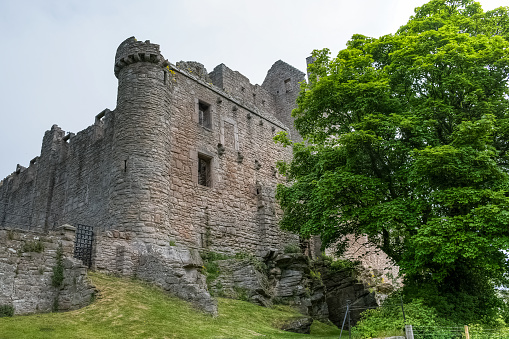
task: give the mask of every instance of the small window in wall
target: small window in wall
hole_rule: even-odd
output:
[[[211,175],[211,158],[205,156],[201,154],[198,154],[198,184],[204,186],[210,187],[212,186]]]
[[[291,79],[289,78],[284,81],[285,87],[285,89],[287,93],[291,91],[292,90],[291,85]]]
[[[199,104],[199,124],[202,126],[210,129],[211,127],[211,112],[210,105],[207,104],[200,101]]]

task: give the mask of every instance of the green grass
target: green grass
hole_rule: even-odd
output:
[[[134,338],[180,338],[184,339],[203,338],[231,339],[240,338],[338,338],[340,332],[336,327],[323,324],[315,321],[312,327],[312,335],[294,334],[277,329],[273,326],[297,315],[288,308],[268,309],[242,301],[218,298],[219,316],[214,318],[197,311],[187,303],[177,298],[169,296],[157,288],[142,282],[94,273],[90,273],[91,280],[102,293],[93,304],[79,310],[62,313],[39,314],[0,319],[0,339],[27,338],[56,338],[119,338],[123,339]]]

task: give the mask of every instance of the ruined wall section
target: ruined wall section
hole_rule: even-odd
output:
[[[24,228],[29,228],[33,223],[38,224],[33,219],[39,215],[32,213],[35,198],[34,191],[36,188],[36,177],[39,165],[34,162],[28,168],[24,168],[18,165],[17,171],[5,178],[0,184],[0,226],[11,225],[11,227]],[[44,220],[44,212],[42,212],[42,220]]]
[[[276,102],[274,96],[264,88],[257,84],[251,84],[249,79],[237,71],[233,71],[224,64],[217,65],[213,71],[209,73],[209,76],[215,86],[221,89],[227,94],[251,110],[265,116],[273,116],[276,109]]]
[[[43,139],[43,143],[40,156],[32,160],[28,168],[23,167],[18,164],[15,172],[10,175],[0,183],[0,226],[4,227],[8,226],[13,228],[42,230],[48,228],[50,223],[51,199],[56,165],[59,160],[59,146],[54,142],[63,136],[63,131],[56,131],[57,126],[53,126],[51,131],[47,131]]]
[[[12,306],[16,314],[24,314],[40,312],[60,311],[76,309],[88,305],[95,293],[95,289],[86,276],[86,267],[79,260],[72,258],[74,243],[75,228],[67,225],[45,234],[29,231],[0,229],[0,305]],[[52,285],[53,268],[57,265],[57,251],[60,245],[63,253],[61,264],[63,268],[63,279],[58,287]]]
[[[399,273],[399,268],[388,256],[388,255],[371,243],[366,235],[362,235],[357,237],[353,235],[349,235],[344,239],[348,244],[345,252],[341,258],[359,262],[360,266],[358,269],[359,273],[359,277],[363,282],[371,287],[376,288],[380,286],[385,290],[389,288],[394,289],[401,287],[402,283],[402,278]],[[333,258],[335,254],[331,248],[324,252]]]
[[[298,242],[297,237],[280,231],[277,224],[278,208],[274,198],[276,184],[281,180],[275,169],[275,160],[291,158],[291,151],[275,144],[272,139],[276,132],[286,129],[278,120],[261,109],[249,109],[242,101],[204,82],[184,71],[175,69],[175,74],[171,81],[173,99],[172,104],[172,146],[170,203],[173,212],[171,222],[170,241],[183,242],[190,247],[201,248],[219,252],[235,252],[246,251],[256,254],[271,248],[280,248],[289,242]],[[198,164],[201,159],[209,160],[211,169],[211,184],[207,186],[198,183]],[[208,128],[200,124],[199,117],[200,103],[210,106],[211,124]],[[251,85],[242,81],[234,86],[232,78],[228,80],[223,77],[222,81],[232,88]],[[208,73],[218,85],[217,66],[214,72]],[[227,68],[220,65],[223,71]]]
[[[68,140],[62,140],[61,159],[56,168],[51,209],[56,224],[64,222],[72,224],[83,224],[91,226],[95,229],[107,229],[111,227],[107,205],[109,198],[108,188],[111,184],[110,168],[111,148],[114,113],[107,110],[98,115],[105,115],[101,118],[96,118],[95,124],[80,132],[75,135],[71,134]]]
[[[64,223],[83,223],[96,227],[108,228],[108,211],[103,202],[108,200],[108,187],[110,186],[109,163],[111,148],[113,113],[106,109],[97,116],[95,124],[76,134],[71,133],[67,134],[55,124],[44,136],[40,156],[32,160],[28,169],[18,166],[18,170],[2,181],[0,188],[0,226],[19,229],[46,231]]]
[[[299,82],[305,81],[305,74],[292,66],[280,60],[273,64],[266,77],[261,87],[273,95],[275,99],[275,106],[274,113],[275,117],[289,127],[291,139],[295,142],[301,142],[302,138],[295,128],[294,125],[294,119],[291,115],[291,111],[296,107],[296,100],[299,94],[300,90]]]

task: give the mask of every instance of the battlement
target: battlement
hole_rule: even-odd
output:
[[[156,64],[160,64],[164,67],[169,63],[164,59],[160,52],[160,45],[150,43],[150,40],[143,41],[139,41],[134,37],[130,37],[120,44],[117,50],[115,58],[114,74],[118,78],[119,71],[128,65],[138,62],[148,62]]]

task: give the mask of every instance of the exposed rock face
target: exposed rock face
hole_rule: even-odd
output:
[[[298,253],[292,254],[283,254],[275,255],[272,260],[268,260],[269,272],[269,279],[273,287],[273,294],[275,299],[279,302],[297,307],[302,314],[309,315],[318,320],[324,322],[328,320],[328,308],[325,299],[325,287],[322,282],[319,275],[311,270],[310,261],[305,255]]]
[[[371,289],[368,285],[373,282],[361,282],[357,277],[363,277],[362,273],[349,269],[335,271],[322,261],[311,262],[305,255],[299,253],[285,254],[278,254],[276,250],[266,254],[264,263],[253,258],[243,259],[231,259],[214,261],[217,265],[219,273],[218,277],[208,284],[212,295],[223,296],[245,300],[262,306],[269,307],[275,304],[285,304],[296,308],[301,313],[323,322],[331,321],[340,328],[344,318],[348,299],[353,307],[350,314],[352,326],[360,319],[360,313],[366,309],[377,307],[376,291],[385,289],[392,290],[392,285],[385,283]]]
[[[269,307],[273,305],[271,298],[271,287],[269,284],[267,276],[263,268],[247,259],[240,260],[238,259],[217,260],[218,269],[220,273],[217,279],[210,283],[209,287],[214,295],[223,296],[246,300],[264,307]]]
[[[203,263],[197,251],[185,250],[176,250],[163,253],[147,253],[142,255],[140,259],[140,264],[136,272],[136,276],[140,278],[154,283],[174,295],[182,299],[193,303],[199,309],[205,312],[213,315],[217,315],[217,302],[210,295],[205,286],[205,278],[197,268],[202,267]]]
[[[328,267],[324,265],[320,269],[321,276],[327,290],[326,299],[329,311],[329,320],[339,327],[341,327],[345,316],[347,301],[349,299],[352,309],[350,314],[351,320],[351,326],[355,325],[360,318],[360,313],[369,308],[373,308],[378,306],[375,296],[375,292],[367,289],[364,284],[356,279],[354,271],[349,269],[337,271],[333,271]]]
[[[309,317],[299,317],[301,318],[297,318],[291,319],[283,324],[279,327],[282,330],[290,332],[306,334],[310,334],[310,328],[313,322],[313,318]]]
[[[135,276],[141,279],[154,283],[169,292],[193,304],[205,312],[213,315],[217,315],[217,304],[207,290],[205,276],[201,273],[203,262],[197,250],[179,245],[169,246],[160,246],[148,244],[114,230],[105,236],[99,236],[96,242],[98,254],[96,255],[95,268],[100,271],[107,270],[116,274],[127,276]]]
[[[318,276],[312,277],[309,261],[305,255],[299,253],[291,254],[279,254],[272,252],[266,258],[264,263],[255,259],[236,259],[220,260],[216,262],[220,273],[217,279],[210,283],[210,289],[215,295],[231,297],[246,300],[262,306],[269,307],[276,303],[294,306],[304,315],[308,315],[320,321],[328,321],[328,311],[325,299],[325,288]]]

